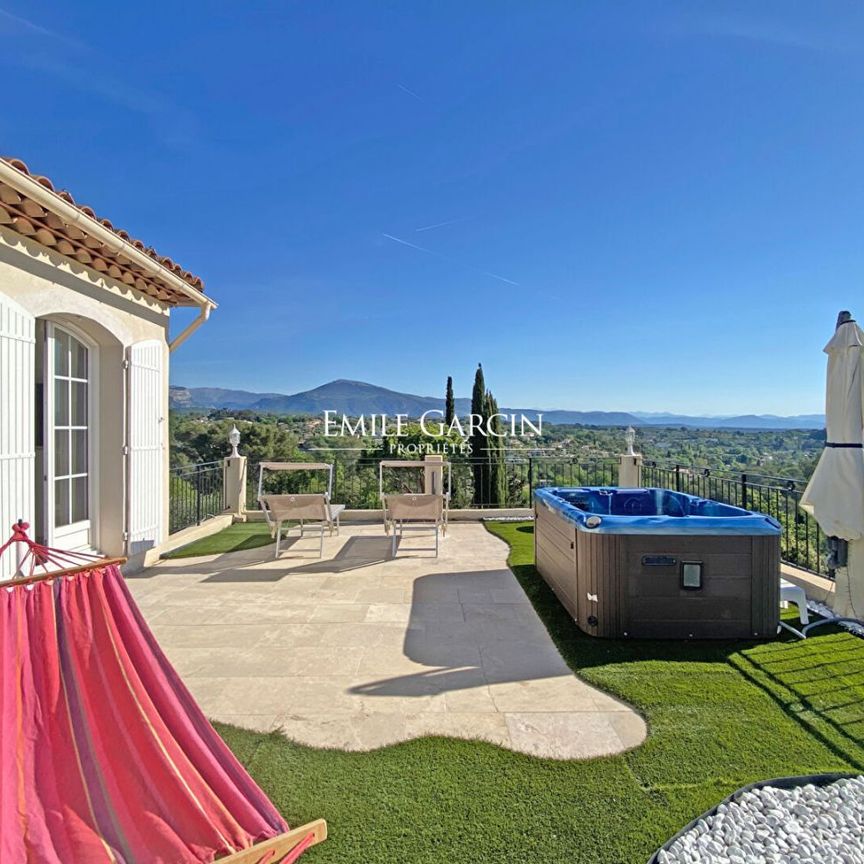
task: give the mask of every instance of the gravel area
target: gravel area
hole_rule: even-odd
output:
[[[676,840],[668,851],[661,851],[658,856],[659,864],[864,864],[864,776],[842,780],[820,787],[810,784],[790,789],[764,787],[745,792],[734,802],[721,805],[714,814],[698,821],[694,828]]]

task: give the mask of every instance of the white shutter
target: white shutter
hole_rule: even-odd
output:
[[[35,356],[35,318],[12,300],[0,293],[0,539],[0,545],[7,540],[13,523],[20,517],[31,524],[31,537],[36,523],[35,502],[35,436],[34,432]],[[16,568],[16,555],[13,547],[0,560],[0,579],[11,578]]]
[[[164,534],[163,520],[165,421],[163,414],[164,382],[163,361],[163,344],[156,339],[133,344],[128,350],[128,502],[128,553],[132,555],[148,550],[162,541]]]

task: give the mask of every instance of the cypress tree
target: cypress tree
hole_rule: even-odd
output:
[[[448,376],[446,388],[445,407],[445,414],[444,421],[447,428],[449,429],[455,415],[455,401],[454,397],[452,376]]]
[[[486,440],[488,459],[488,484],[489,488],[488,505],[502,507],[506,505],[508,491],[507,485],[504,444],[502,435],[503,431],[500,418],[495,416],[498,412],[498,405],[491,391],[487,391],[485,399],[485,415],[487,419],[489,435]]]
[[[475,428],[469,439],[471,446],[471,457],[473,461],[474,489],[474,502],[476,506],[482,506],[485,502],[486,495],[488,491],[488,474],[487,467],[488,455],[486,451],[486,436],[480,431]],[[478,418],[477,425],[482,425],[485,418],[486,398],[486,390],[482,364],[478,364],[476,372],[472,394],[471,413]]]

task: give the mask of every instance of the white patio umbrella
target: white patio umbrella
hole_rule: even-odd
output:
[[[826,399],[826,446],[801,499],[802,508],[814,516],[824,533],[848,541],[848,565],[837,569],[833,610],[837,617],[860,618],[864,613],[864,448],[864,333],[848,312],[841,312],[834,335],[824,349],[828,356]]]

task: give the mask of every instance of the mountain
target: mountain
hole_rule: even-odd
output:
[[[221,390],[217,388],[188,388],[172,386],[170,390],[171,407],[179,410],[190,409],[245,409],[263,413],[286,414],[322,414],[324,410],[331,410],[351,416],[362,414],[406,414],[411,417],[417,417],[429,410],[444,410],[444,399],[403,393],[363,382],[339,379],[310,390],[290,395],[276,394],[259,394],[236,390]],[[642,425],[638,417],[625,412],[575,411],[555,410],[543,413],[544,421],[552,424],[615,425]],[[456,398],[455,405],[457,413],[464,416],[470,412],[471,400],[467,398]],[[523,413],[530,418],[538,413],[540,409],[523,409],[501,408],[506,413]]]
[[[749,429],[823,429],[825,425],[824,414],[807,414],[787,416],[767,415],[707,416],[682,415],[664,412],[657,413],[643,412],[633,412],[643,425],[678,426],[690,426],[704,428]]]
[[[534,414],[543,413],[543,422],[552,425],[576,425],[617,426],[638,426],[645,425],[636,415],[626,412],[580,411],[553,410],[540,412],[536,409],[501,409],[508,413],[522,413],[529,417]]]
[[[265,398],[279,397],[280,394],[263,394],[240,390],[216,388],[188,388],[172,385],[169,390],[170,407],[174,409],[200,409],[205,408],[246,409]]]
[[[226,409],[278,414],[322,414],[325,409],[352,416],[363,414],[405,414],[414,418],[429,410],[444,410],[444,398],[403,393],[363,382],[339,379],[310,390],[289,395],[273,393],[256,393],[242,390],[172,386],[170,390],[170,406],[177,410]],[[750,429],[824,429],[824,417],[820,415],[799,415],[791,417],[780,417],[772,415],[750,415],[715,417],[704,417],[665,413],[549,410],[518,408],[501,408],[502,412],[521,414],[531,417],[542,411],[544,422],[553,425],[574,424],[604,426],[689,426],[707,428]],[[456,398],[456,412],[462,416],[470,412],[470,399]]]
[[[381,413],[392,414],[403,413],[415,418],[427,410],[438,409],[443,410],[444,399],[402,393],[362,382],[339,379],[310,390],[290,395],[215,388],[189,388],[171,385],[169,396],[171,407],[178,410],[193,409],[241,409],[267,413],[292,414],[321,414],[326,408],[350,415]],[[470,398],[455,399],[456,410],[461,414],[470,412]]]
[[[406,394],[363,382],[339,379],[310,390],[291,395],[268,395],[255,402],[252,409],[267,413],[322,414],[325,409],[354,416],[361,414],[406,414],[411,417],[418,417],[426,411],[435,409],[443,410],[444,398]],[[456,399],[456,410],[460,413],[470,413],[470,399]]]

